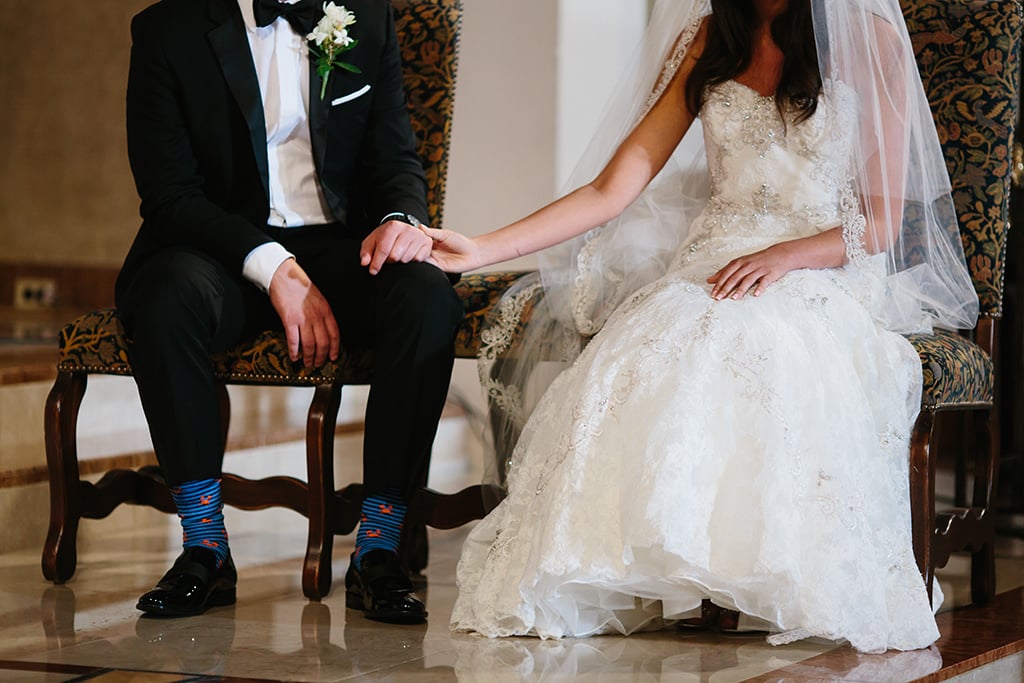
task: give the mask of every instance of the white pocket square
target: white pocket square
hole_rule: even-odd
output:
[[[331,106],[336,106],[353,100],[360,97],[370,91],[371,86],[368,84],[358,90],[341,97],[336,98],[331,101]]]

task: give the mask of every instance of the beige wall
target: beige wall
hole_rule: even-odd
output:
[[[635,0],[466,0],[446,217],[447,227],[471,234],[485,232],[527,214],[553,199],[561,190],[594,131],[610,91],[640,39],[647,14],[646,5]],[[500,266],[504,268],[532,268],[536,258],[529,256]]]
[[[559,84],[558,88],[556,179],[558,190],[567,188],[566,183],[591,139],[602,117],[610,91],[617,85],[641,38],[648,14],[647,8],[636,0],[560,0],[559,31],[557,40]]]
[[[129,49],[129,18],[149,2],[145,0],[96,0],[89,2],[59,2],[55,0],[4,0],[0,21],[0,89],[5,101],[0,110],[0,260],[8,262],[99,264],[119,264],[137,226],[137,202],[126,159],[123,108]]]

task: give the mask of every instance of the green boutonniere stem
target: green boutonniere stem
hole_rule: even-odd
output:
[[[310,49],[317,57],[316,68],[322,82],[321,86],[320,97],[321,101],[324,100],[330,75],[334,67],[337,67],[355,74],[361,74],[362,70],[358,67],[352,64],[345,62],[333,60],[323,53],[317,51],[310,45]],[[353,41],[352,47],[355,46],[356,41]]]

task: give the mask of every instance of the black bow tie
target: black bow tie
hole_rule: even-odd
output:
[[[288,4],[277,0],[253,0],[254,13],[257,25],[261,27],[269,26],[279,17],[285,18],[295,31],[304,37],[312,30],[317,6],[313,0],[300,0],[292,4]]]

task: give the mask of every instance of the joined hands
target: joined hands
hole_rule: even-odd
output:
[[[433,246],[431,238],[421,229],[401,221],[391,220],[377,227],[362,243],[360,254],[361,265],[368,267],[372,275],[378,274],[385,263],[402,263],[427,261]]]
[[[379,227],[364,240],[361,251],[361,264],[368,267],[370,274],[376,275],[386,263],[428,262],[445,272],[461,273],[481,266],[479,248],[474,240],[460,233],[444,229],[436,229],[423,226],[416,228],[400,221],[392,221]]]

